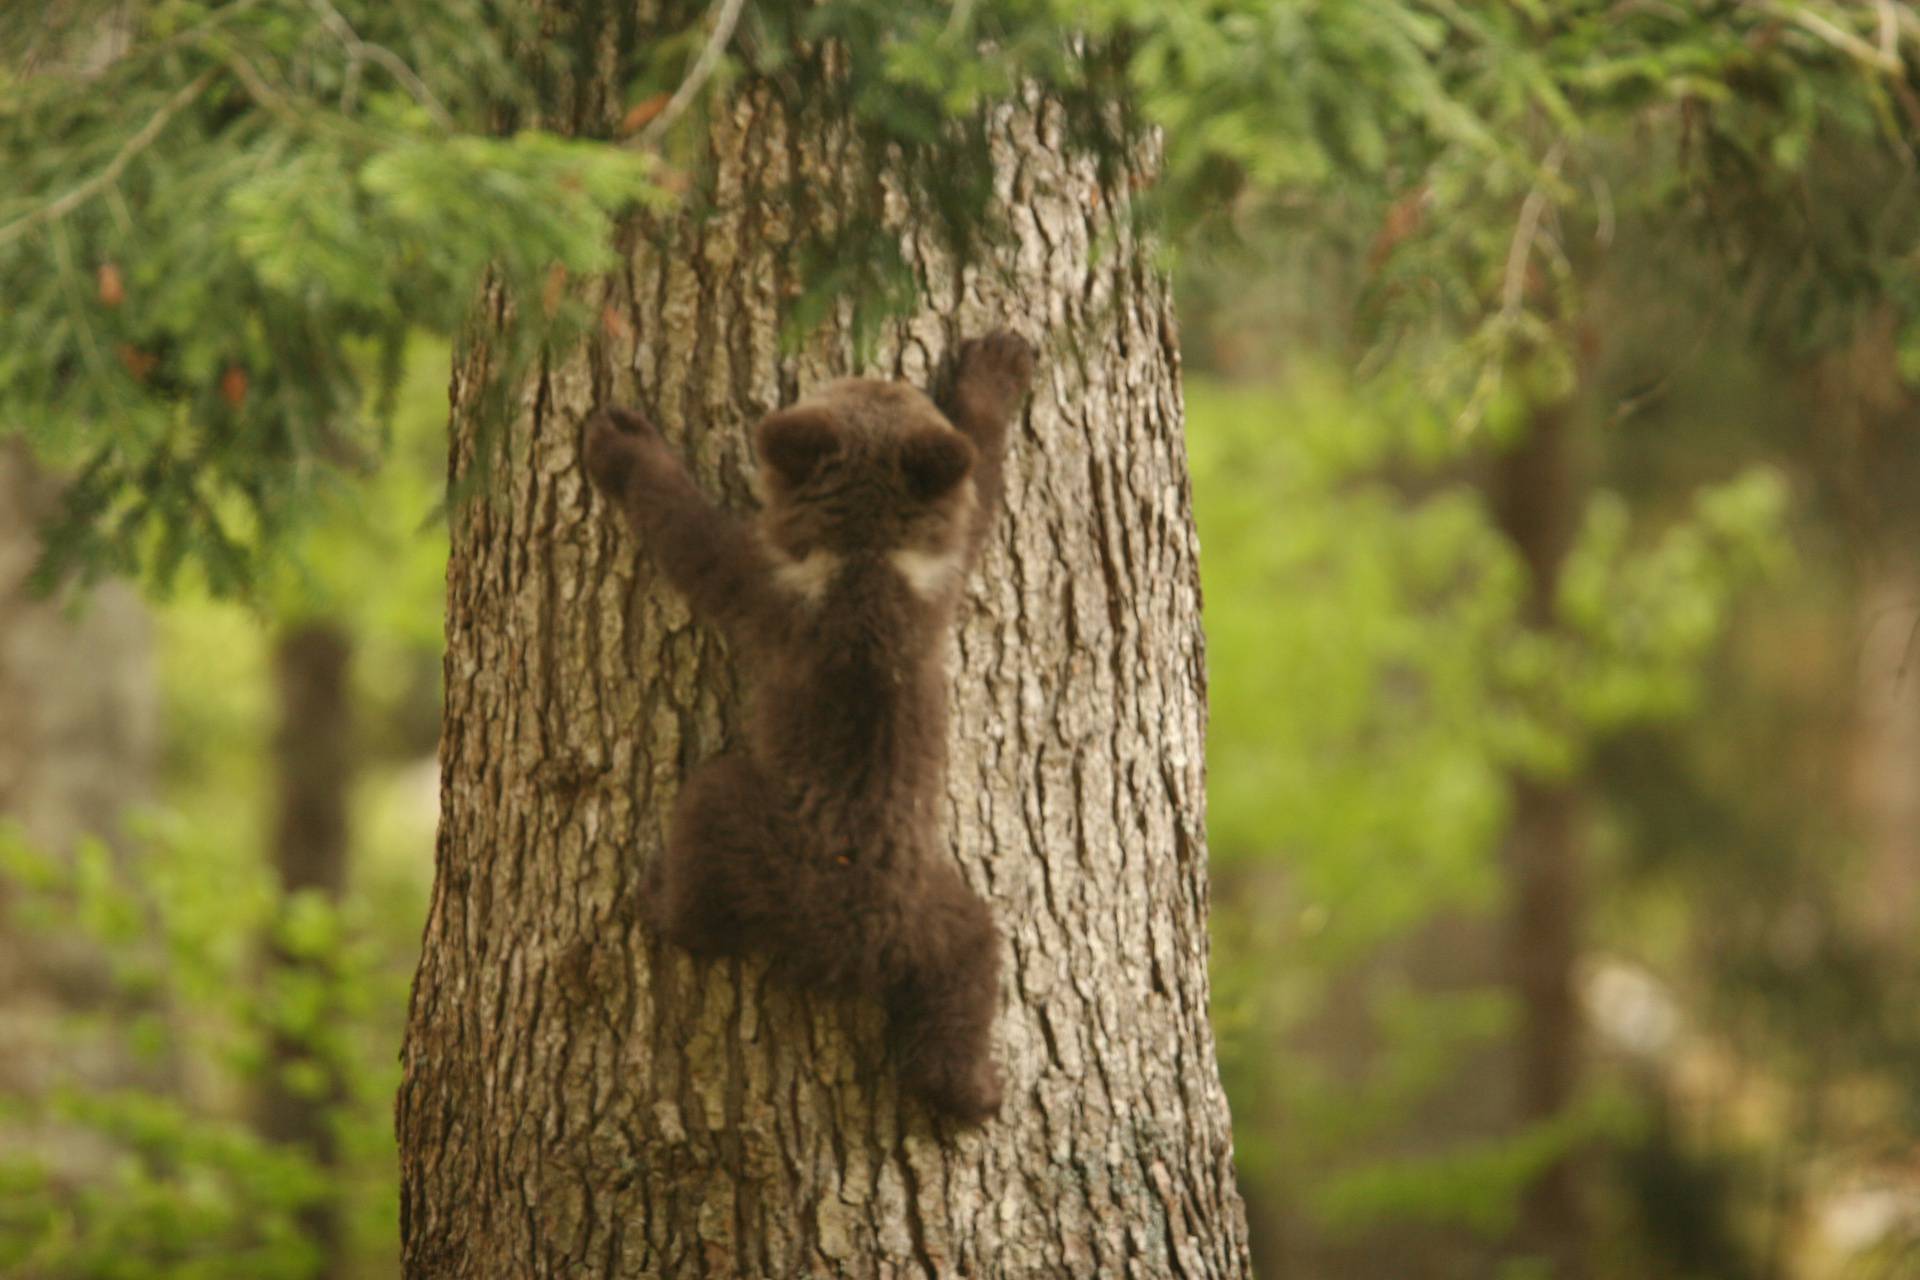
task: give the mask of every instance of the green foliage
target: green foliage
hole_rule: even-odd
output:
[[[704,89],[751,85],[847,147],[836,183],[789,191],[803,294],[788,303],[787,337],[848,314],[860,344],[924,296],[899,242],[900,218],[962,261],[980,261],[1005,229],[990,158],[1019,101],[1050,95],[1046,127],[1177,246],[1190,336],[1214,327],[1270,373],[1262,336],[1312,334],[1320,356],[1372,378],[1333,377],[1304,355],[1274,391],[1193,384],[1191,445],[1209,608],[1218,1012],[1245,1173],[1293,1187],[1321,1226],[1447,1222],[1497,1234],[1530,1176],[1593,1134],[1622,1132],[1611,1102],[1505,1140],[1408,1151],[1423,1106],[1513,1030],[1510,1002],[1488,988],[1431,993],[1391,979],[1430,922],[1494,906],[1508,771],[1602,776],[1631,794],[1604,832],[1646,894],[1605,901],[1607,935],[1712,986],[1709,1008],[1765,1064],[1817,1098],[1832,1065],[1914,1079],[1911,1030],[1890,1015],[1880,956],[1850,934],[1839,879],[1848,842],[1775,776],[1774,725],[1702,718],[1731,610],[1755,580],[1786,566],[1778,369],[1887,325],[1903,376],[1920,367],[1912,133],[1916,28],[1904,7],[1795,0],[1735,5],[1339,0],[900,0],[833,0],[745,9]],[[311,1040],[312,1062],[355,1062],[395,993],[387,977],[341,986],[356,939],[411,929],[403,875],[381,867],[356,922],[299,902],[277,926],[281,944],[318,965],[232,1007],[271,904],[258,887],[259,819],[233,798],[258,793],[264,656],[256,620],[199,598],[245,586],[273,618],[346,615],[365,649],[359,677],[382,717],[430,722],[439,533],[416,536],[445,470],[437,431],[389,440],[389,416],[429,417],[433,378],[400,384],[408,333],[458,329],[482,286],[506,328],[485,368],[496,416],[548,343],[583,332],[573,276],[610,266],[612,217],[671,183],[695,219],[712,193],[701,102],[654,138],[566,142],[520,123],[605,135],[624,109],[688,89],[709,51],[706,5],[670,5],[621,71],[627,102],[590,101],[579,85],[603,54],[597,5],[530,32],[518,4],[156,0],[135,6],[124,49],[96,34],[108,4],[72,1],[0,14],[0,160],[13,180],[0,196],[0,424],[77,473],[47,573],[146,566],[186,599],[166,620],[179,820],[224,899],[159,894],[187,945],[164,967],[141,957],[147,925],[97,851],[20,902],[22,912],[80,909],[129,992],[178,1004],[241,1082],[274,1030]],[[105,1261],[112,1241],[179,1245],[157,1214],[228,1243],[259,1275],[306,1265],[283,1228],[308,1195],[358,1195],[282,1170],[216,1106],[76,1097],[62,1122],[130,1154],[109,1196],[17,1169],[3,1239]],[[1523,574],[1470,480],[1546,404],[1613,426],[1652,415],[1672,441],[1610,434],[1608,486],[1586,507],[1549,630],[1525,625]],[[1665,418],[1648,403],[1736,360],[1768,366],[1764,404],[1728,409],[1716,384]],[[1370,1052],[1337,1071],[1298,1049],[1330,1017],[1358,1020]],[[1720,448],[1656,486],[1653,461],[1712,436]],[[348,1121],[363,1170],[385,1158],[386,1132]],[[386,727],[380,751],[418,751],[416,735]],[[1716,310],[1744,332],[1695,342]],[[221,1140],[187,1153],[182,1115]],[[370,539],[336,537],[364,503]],[[163,1053],[166,1023],[146,1018],[140,1038]],[[403,827],[387,776],[380,824]]]
[[[398,1077],[394,1057],[418,932],[432,824],[422,816],[420,760],[430,755],[436,727],[445,529],[423,521],[439,500],[447,350],[439,343],[415,343],[400,371],[386,464],[369,480],[320,486],[314,518],[263,571],[256,610],[209,598],[192,573],[158,614],[166,808],[143,817],[137,846],[116,857],[96,842],[55,860],[10,839],[0,845],[8,928],[34,939],[50,932],[92,946],[111,976],[118,1018],[76,1017],[60,1044],[61,1062],[82,1062],[94,1047],[130,1054],[155,1074],[151,1090],[90,1087],[79,1073],[57,1098],[0,1100],[7,1156],[0,1159],[0,1272],[26,1277],[312,1277],[325,1258],[304,1213],[325,1205],[341,1213],[350,1275],[389,1275],[399,1226],[389,1102]],[[352,889],[339,907],[310,892],[281,902],[264,863],[273,732],[269,651],[275,629],[322,617],[351,635],[360,779],[353,804]],[[272,1070],[296,1093],[338,1096],[324,1105],[340,1161],[333,1168],[258,1138],[249,1111]],[[268,949],[299,967],[264,964]]]
[[[1632,547],[1623,503],[1604,494],[1596,503],[1562,581],[1559,633],[1535,633],[1520,619],[1523,571],[1468,483],[1433,483],[1465,448],[1434,415],[1398,399],[1357,403],[1325,375],[1298,377],[1284,400],[1267,391],[1229,391],[1196,379],[1189,387],[1191,455],[1209,605],[1207,623],[1215,679],[1232,680],[1232,696],[1216,697],[1211,736],[1215,855],[1228,861],[1292,843],[1344,849],[1316,873],[1365,883],[1389,865],[1406,884],[1426,881],[1412,869],[1450,849],[1480,849],[1499,824],[1500,774],[1512,763],[1551,764],[1600,730],[1681,709],[1733,596],[1780,560],[1784,489],[1778,475],[1763,469],[1701,492],[1692,518],[1676,522],[1648,549]],[[1331,831],[1296,827],[1317,814],[1344,825]],[[1433,876],[1472,898],[1470,886],[1434,865]]]
[[[0,1185],[8,1193],[0,1213],[0,1263],[12,1275],[125,1279],[191,1276],[207,1280],[304,1277],[318,1275],[321,1254],[299,1229],[298,1214],[327,1197],[327,1182],[306,1159],[265,1143],[240,1125],[212,1124],[160,1096],[137,1093],[109,1095],[68,1092],[51,1109],[59,1140],[71,1143],[82,1133],[114,1151],[104,1174],[70,1186],[46,1166],[18,1156],[0,1161]]]
[[[1771,468],[1755,468],[1728,482],[1706,488],[1697,497],[1691,519],[1668,528],[1652,546],[1637,552],[1630,546],[1631,520],[1624,499],[1604,493],[1590,505],[1586,528],[1564,571],[1558,606],[1577,651],[1541,683],[1540,695],[1559,700],[1563,716],[1590,736],[1639,721],[1673,717],[1691,709],[1699,687],[1701,660],[1713,649],[1735,597],[1783,569],[1789,553],[1783,537],[1787,495],[1783,478]]]
[[[1215,1008],[1243,1169],[1253,1179],[1300,1188],[1306,1207],[1328,1228],[1350,1231],[1376,1223],[1447,1222],[1487,1234],[1504,1230],[1528,1179],[1572,1147],[1623,1123],[1619,1104],[1593,1105],[1512,1137],[1417,1153],[1394,1151],[1438,1091],[1513,1030],[1506,996],[1494,989],[1417,990],[1388,976],[1407,963],[1403,947],[1438,917],[1482,916],[1499,901],[1508,771],[1572,769],[1599,735],[1689,709],[1734,600],[1780,564],[1784,489],[1765,469],[1701,490],[1686,515],[1637,547],[1618,497],[1602,496],[1577,543],[1563,583],[1557,630],[1527,624],[1523,571],[1460,466],[1475,448],[1430,410],[1384,390],[1359,397],[1329,374],[1302,369],[1280,390],[1228,389],[1198,378],[1188,384],[1191,461],[1203,557],[1210,681],[1209,836],[1217,874]],[[1329,1017],[1361,1017],[1370,1049],[1363,1065],[1327,1063],[1300,1048]]]
[[[390,400],[391,424],[379,469],[366,476],[329,475],[315,481],[309,520],[282,542],[277,556],[261,564],[253,599],[267,617],[285,623],[309,618],[331,620],[369,648],[360,664],[373,679],[420,654],[437,661],[442,642],[441,601],[448,541],[445,519],[445,458],[446,372],[451,355],[445,342],[416,339],[403,350]]]
[[[1491,887],[1477,858],[1501,820],[1501,781],[1487,729],[1494,677],[1489,656],[1513,631],[1521,584],[1510,555],[1468,491],[1456,488],[1403,504],[1385,471],[1432,441],[1428,422],[1368,411],[1321,377],[1284,399],[1265,391],[1231,392],[1197,380],[1189,385],[1190,448],[1203,559],[1213,709],[1209,742],[1211,845],[1222,865],[1288,853],[1306,900],[1323,904],[1357,946],[1374,942],[1442,899],[1482,900]],[[1387,867],[1406,896],[1398,905],[1377,890]],[[1348,916],[1348,904],[1380,915],[1366,923]]]
[[[0,430],[21,432],[44,457],[75,472],[63,515],[49,531],[42,580],[146,568],[163,587],[192,558],[217,592],[243,590],[258,578],[261,551],[305,518],[320,473],[367,468],[378,454],[401,343],[418,327],[451,334],[467,313],[486,272],[519,298],[549,301],[517,307],[497,375],[508,383],[522,375],[541,341],[579,328],[580,308],[547,287],[553,271],[588,273],[611,265],[611,216],[654,191],[647,154],[533,133],[488,137],[491,116],[523,91],[503,51],[512,30],[496,7],[460,0],[411,5],[156,0],[128,7],[124,48],[91,28],[55,29],[0,70],[0,275],[10,303],[0,322]],[[108,6],[73,6],[103,20]]]
[[[144,838],[137,857],[112,866],[103,848],[89,845],[73,860],[53,859],[30,848],[14,833],[0,834],[0,871],[9,904],[7,926],[29,938],[51,933],[93,944],[110,963],[116,1003],[140,1011],[128,1038],[160,1074],[197,1081],[197,1089],[139,1089],[70,1083],[48,1098],[0,1098],[0,1124],[10,1135],[0,1168],[0,1266],[9,1276],[139,1278],[315,1277],[325,1257],[301,1216],[321,1204],[345,1210],[355,1251],[376,1256],[389,1247],[394,1230],[389,1102],[397,1077],[390,1050],[391,1027],[405,992],[388,951],[356,908],[343,915],[318,896],[295,899],[271,936],[307,963],[257,982],[258,946],[276,909],[261,866],[217,876],[207,874],[207,853],[154,828]],[[267,1050],[274,1039],[297,1052],[279,1067],[300,1078],[345,1082],[341,1097],[326,1103],[327,1120],[346,1154],[338,1168],[322,1167],[300,1149],[265,1142],[234,1107],[277,1061]],[[66,1051],[77,1058],[115,1043],[122,1030],[85,1018],[66,1028]]]
[[[680,6],[621,68],[634,103],[752,81],[802,123],[848,134],[843,173],[831,191],[797,174],[791,194],[806,282],[784,326],[790,338],[845,308],[863,345],[927,289],[899,252],[878,176],[922,232],[963,262],[982,262],[1005,227],[991,155],[1009,106],[1036,89],[1058,104],[1049,127],[1122,189],[1157,166],[1158,188],[1134,202],[1182,244],[1209,246],[1189,266],[1198,278],[1280,255],[1346,274],[1363,334],[1415,357],[1440,401],[1474,424],[1523,366],[1537,383],[1571,378],[1582,261],[1626,218],[1647,211],[1719,250],[1775,317],[1809,341],[1847,332],[1860,299],[1920,300],[1897,261],[1916,224],[1902,127],[1916,95],[1869,7],[1784,2],[1714,11],[1598,3],[1463,6],[1418,0],[1234,0],[1205,4],[1046,0],[833,0],[797,9],[748,5],[736,30],[708,33],[702,10]],[[498,420],[545,342],[578,338],[588,317],[563,281],[610,265],[612,216],[635,201],[667,198],[651,176],[656,145],[700,202],[711,185],[699,106],[642,146],[510,132],[514,120],[560,119],[589,133],[608,131],[618,109],[579,109],[597,11],[536,32],[519,4],[149,0],[131,7],[123,43],[93,33],[112,5],[66,0],[52,14],[0,19],[21,53],[0,76],[0,274],[11,304],[0,324],[0,422],[78,473],[48,547],[45,578],[149,567],[163,584],[191,557],[221,592],[251,584],[263,549],[304,518],[317,474],[377,455],[379,404],[408,329],[455,330],[489,269],[509,304],[482,404]],[[1798,195],[1809,180],[1900,193],[1869,221]],[[355,343],[385,350],[372,367],[352,355]],[[1673,162],[1641,164],[1650,144]]]
[[[1355,0],[1319,4],[1245,0],[1212,6],[1103,5],[1133,51],[1127,76],[1148,120],[1165,127],[1168,175],[1156,207],[1184,246],[1189,292],[1220,293],[1229,317],[1247,275],[1291,262],[1336,309],[1335,341],[1362,341],[1370,368],[1422,373],[1424,389],[1465,427],[1479,426],[1515,388],[1532,401],[1568,388],[1594,334],[1585,324],[1587,296],[1610,248],[1634,220],[1642,238],[1711,263],[1752,324],[1804,351],[1843,343],[1880,304],[1896,307],[1906,352],[1914,351],[1918,295],[1904,261],[1920,228],[1920,197],[1909,139],[1920,105],[1913,49],[1920,30],[1898,7],[1797,2],[1708,7],[1598,3],[1464,5]]]
[[[1593,1103],[1573,1109],[1511,1137],[1461,1142],[1438,1154],[1385,1161],[1327,1179],[1310,1192],[1315,1212],[1334,1230],[1352,1232],[1381,1222],[1462,1225],[1491,1238],[1512,1229],[1520,1197],[1530,1182],[1548,1167],[1599,1135],[1628,1133],[1634,1123],[1630,1112],[1617,1104],[1610,1106]]]

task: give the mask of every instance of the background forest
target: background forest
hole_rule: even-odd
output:
[[[1214,1007],[1257,1268],[1264,1277],[1551,1277],[1812,1280],[1920,1275],[1920,403],[1920,16],[1891,0],[1701,4],[1294,0],[829,3],[810,8],[803,36],[845,42],[849,133],[926,161],[925,217],[966,241],[995,233],[970,128],[1035,82],[1165,148],[1147,212],[1177,286],[1207,638]],[[448,369],[483,272],[524,300],[502,396],[555,335],[595,324],[565,282],[604,263],[618,214],[708,195],[683,143],[711,94],[779,68],[780,18],[737,3],[688,10],[684,36],[635,69],[621,137],[561,141],[542,105],[582,51],[528,29],[508,4],[49,2],[0,17],[0,934],[0,1274],[26,1276],[363,1277],[396,1273],[395,1060],[432,869],[442,648]],[[883,327],[916,298],[883,235],[856,224],[827,246],[793,323],[845,306]]]

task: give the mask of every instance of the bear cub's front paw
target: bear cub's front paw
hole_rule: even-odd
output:
[[[639,413],[617,408],[601,408],[588,417],[583,427],[581,454],[587,473],[597,487],[608,496],[617,497],[623,494],[637,467],[645,461],[647,452],[661,448],[658,435],[650,421]]]
[[[1035,366],[1035,350],[1027,340],[1011,330],[999,330],[962,344],[956,366],[956,388],[959,396],[975,411],[1001,416],[1010,414],[1027,392]]]

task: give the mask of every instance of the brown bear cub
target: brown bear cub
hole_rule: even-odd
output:
[[[969,1122],[997,1113],[1003,1086],[989,1044],[997,1001],[999,935],[986,905],[961,879],[940,834],[947,743],[946,643],[964,578],[999,510],[1006,431],[1028,388],[1034,355],[1024,339],[1003,330],[962,347],[945,415],[915,388],[889,381],[841,379],[765,419],[756,430],[766,503],[754,528],[709,504],[641,414],[601,409],[586,422],[582,453],[592,481],[619,505],[694,612],[722,629],[749,679],[750,705],[743,742],[692,773],[679,796],[664,856],[649,875],[647,911],[663,935],[697,954],[766,951],[778,977],[819,988],[868,993],[883,1001],[906,1083],[940,1111]]]

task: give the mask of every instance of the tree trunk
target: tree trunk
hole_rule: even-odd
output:
[[[1574,1099],[1581,1047],[1580,1020],[1574,973],[1580,926],[1578,787],[1574,778],[1543,778],[1516,770],[1510,781],[1512,812],[1507,841],[1510,982],[1521,1006],[1517,1045],[1517,1121],[1525,1127],[1559,1120]],[[1535,409],[1524,439],[1497,460],[1490,494],[1496,520],[1527,566],[1530,582],[1526,613],[1532,627],[1552,628],[1560,573],[1577,528],[1581,491],[1571,406],[1563,403]],[[1567,1156],[1548,1166],[1525,1191],[1521,1207],[1520,1247],[1551,1261],[1554,1280],[1577,1280],[1588,1273],[1586,1215],[1576,1159]]]
[[[626,269],[582,287],[606,323],[590,347],[555,356],[523,398],[485,495],[455,516],[449,586],[442,809],[436,880],[412,1005],[399,1107],[405,1268],[410,1276],[1235,1276],[1247,1274],[1245,1230],[1208,1015],[1203,787],[1204,666],[1175,339],[1167,290],[1129,234],[1123,189],[1102,189],[1091,165],[1068,159],[1048,108],[1000,121],[997,177],[1017,235],[993,270],[955,271],[908,225],[897,232],[934,303],[884,335],[864,371],[925,382],[960,337],[1007,323],[1043,346],[1036,394],[1010,445],[1007,511],[962,606],[955,651],[947,829],[957,865],[991,903],[1006,937],[998,1047],[1010,1084],[1004,1115],[983,1128],[955,1131],[900,1095],[882,1054],[879,1009],[784,988],[759,960],[701,964],[644,932],[633,907],[681,778],[730,739],[738,692],[716,636],[692,623],[635,540],[591,492],[577,462],[577,426],[596,401],[643,403],[707,489],[745,506],[750,423],[803,388],[855,368],[844,314],[793,354],[779,340],[800,232],[786,184],[803,171],[857,207],[833,140],[787,122],[751,83],[717,113],[709,136],[720,174],[712,212],[632,236]],[[483,335],[454,375],[453,473],[469,476],[479,446],[472,404],[488,349]],[[602,119],[621,107],[603,84],[582,93]]]
[[[1915,660],[1920,629],[1920,570],[1909,556],[1889,557],[1890,562],[1864,587],[1858,650],[1860,671],[1854,723],[1852,798],[1866,845],[1864,921],[1877,941],[1897,956],[1912,947],[1913,922],[1920,913],[1920,663]]]
[[[352,763],[351,703],[348,682],[350,642],[339,626],[312,621],[287,628],[275,643],[274,664],[281,719],[275,748],[278,797],[273,856],[283,911],[301,894],[316,893],[337,907],[345,886],[348,851],[347,815]],[[268,1139],[303,1147],[322,1168],[337,1161],[337,1141],[328,1116],[345,1091],[336,1064],[317,1053],[311,1036],[279,1032],[272,1038],[270,1061],[259,1105],[259,1128]],[[337,1206],[322,1202],[302,1213],[302,1228],[322,1254],[321,1276],[340,1273],[341,1228]],[[314,961],[290,952],[273,937],[266,948],[276,972],[295,978]],[[295,1087],[293,1073],[306,1064],[318,1066],[326,1082],[319,1090]]]

